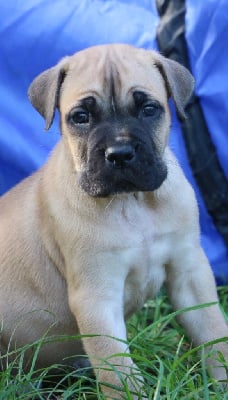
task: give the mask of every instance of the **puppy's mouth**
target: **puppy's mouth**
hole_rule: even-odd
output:
[[[107,149],[100,151],[92,151],[88,160],[87,169],[81,174],[80,181],[81,188],[89,195],[95,197],[105,197],[116,194],[143,191],[153,191],[159,188],[167,176],[167,169],[165,164],[157,152],[153,152],[148,149],[142,148],[138,145],[128,144],[124,143],[107,147]]]

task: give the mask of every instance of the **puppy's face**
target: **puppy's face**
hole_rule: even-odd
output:
[[[167,142],[170,123],[170,115],[168,105],[168,90],[167,80],[161,72],[162,66],[152,58],[154,53],[124,45],[112,45],[92,48],[86,50],[64,60],[59,68],[63,72],[58,74],[58,103],[61,119],[61,129],[64,140],[70,151],[79,185],[90,195],[103,197],[122,192],[151,191],[155,190],[160,186],[167,176],[167,168],[163,159],[163,155]],[[47,115],[39,110],[48,120]]]
[[[89,62],[90,58],[84,53],[75,57],[74,62],[63,83],[60,98],[60,106],[62,133],[67,140],[74,161],[75,169],[78,173],[80,186],[91,196],[107,196],[116,193],[138,191],[151,191],[157,189],[166,178],[167,170],[163,160],[163,152],[166,145],[170,119],[167,103],[167,94],[164,82],[157,68],[151,64],[149,68],[145,61],[140,59],[139,54],[127,56],[114,48],[104,53],[98,49],[93,58],[93,63]]]

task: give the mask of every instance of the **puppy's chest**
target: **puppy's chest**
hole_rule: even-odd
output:
[[[159,217],[158,213],[144,204],[131,202],[128,206],[124,207],[121,212],[114,214],[113,220],[114,232],[113,242],[114,246],[118,247],[123,250],[123,255],[125,249],[130,261],[139,259],[144,261],[144,264],[158,264],[159,260],[162,261],[163,256],[167,255],[169,236],[167,234],[167,230],[161,217]]]
[[[165,265],[168,259],[170,250],[169,235],[166,235],[161,226],[162,222],[158,219],[156,214],[147,207],[135,204],[131,204],[128,208],[123,208],[122,212],[116,215],[115,226],[113,234],[115,238],[113,241],[113,249],[110,248],[110,257],[117,261],[118,259],[118,267],[116,273],[120,272],[120,277],[125,276],[124,289],[124,303],[126,316],[130,315],[134,311],[142,307],[146,299],[153,297],[158,292],[164,281],[165,277]]]
[[[165,278],[166,249],[158,244],[156,245],[146,243],[134,248],[130,248],[121,254],[120,255],[120,261],[122,268],[126,269],[127,273],[126,279],[124,285],[124,304],[125,316],[128,317],[134,312],[140,309],[148,298],[152,298],[157,294],[164,282]]]

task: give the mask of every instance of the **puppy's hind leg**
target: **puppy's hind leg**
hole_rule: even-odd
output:
[[[175,255],[167,268],[167,289],[174,309],[181,309],[209,303],[217,303],[209,306],[186,312],[180,315],[179,320],[186,330],[189,337],[195,346],[197,346],[226,336],[227,340],[214,344],[212,348],[207,348],[208,353],[212,349],[222,352],[227,363],[228,361],[228,328],[219,307],[215,281],[208,261],[201,247],[195,243],[194,244],[183,247],[181,253],[175,252]],[[208,366],[215,379],[227,382],[227,376],[225,368],[215,359],[219,357],[214,355],[207,360]]]

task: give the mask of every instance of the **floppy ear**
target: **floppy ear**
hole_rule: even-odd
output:
[[[57,108],[59,95],[61,85],[64,79],[66,72],[68,68],[68,64],[64,58],[60,63],[53,67],[45,71],[36,77],[30,86],[28,91],[28,95],[31,102],[34,107],[44,118],[46,122],[45,130],[48,130],[53,122],[56,106]]]
[[[156,53],[155,58],[155,64],[158,68],[164,79],[166,83],[168,94],[173,100],[175,104],[178,115],[182,121],[187,117],[184,110],[193,92],[194,86],[194,79],[190,72],[183,66],[177,62],[166,58],[161,55]]]

